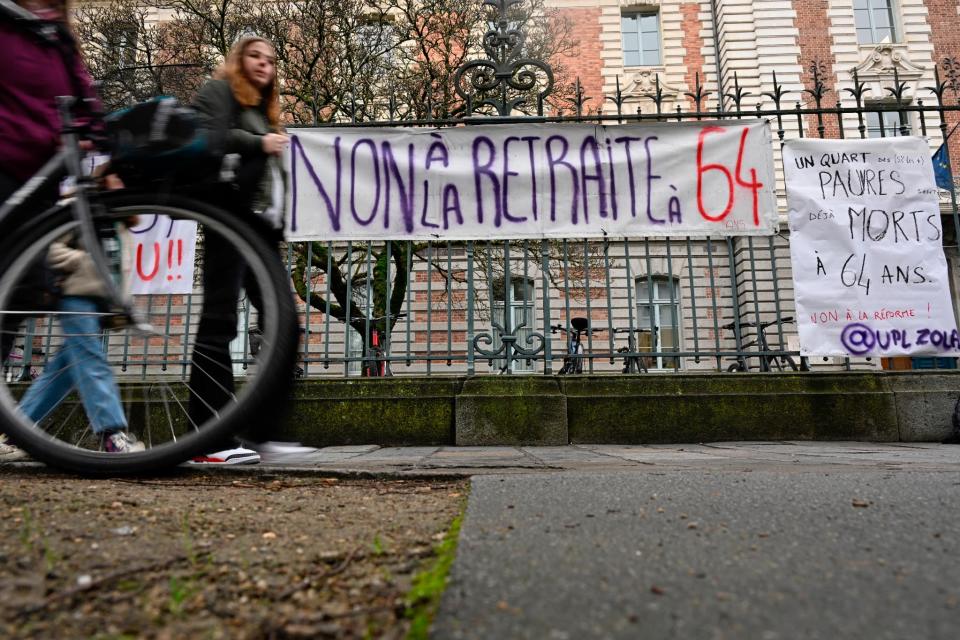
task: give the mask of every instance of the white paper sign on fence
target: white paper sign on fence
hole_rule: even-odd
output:
[[[194,221],[173,220],[163,214],[140,215],[137,226],[129,228],[126,262],[130,265],[128,279],[130,294],[185,294],[193,292],[194,260],[196,248],[197,225]]]
[[[812,355],[890,356],[899,355],[954,355],[960,353],[960,344],[950,296],[938,200],[929,148],[925,140],[913,136],[868,140],[790,140],[783,151],[789,212],[790,241],[801,352]]]
[[[692,235],[768,235],[775,232],[777,222],[770,129],[765,121],[740,121],[634,125],[534,124],[489,125],[438,129],[418,128],[333,128],[297,129],[293,134],[288,159],[291,181],[287,238],[298,240],[468,239],[563,238]]]

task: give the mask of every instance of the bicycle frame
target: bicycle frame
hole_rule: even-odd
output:
[[[787,367],[795,371],[799,369],[790,355],[782,352],[770,353],[771,349],[766,336],[766,329],[771,326],[793,322],[793,317],[789,316],[776,320],[757,324],[752,322],[730,323],[721,327],[734,331],[738,352],[735,358],[735,362],[727,368],[727,372],[746,372],[750,370],[746,360],[749,356],[744,353],[744,349],[749,345],[743,345],[740,329],[744,327],[757,327],[755,346],[756,345],[758,352],[755,356],[759,358],[759,371],[767,374],[775,369],[782,371]],[[806,359],[802,357],[799,370],[808,372],[809,368]]]
[[[21,211],[21,207],[44,188],[49,187],[59,188],[60,181],[65,177],[72,177],[75,181],[74,191],[66,201],[67,205],[61,200],[40,215],[45,215],[68,205],[78,225],[81,244],[92,260],[97,274],[105,287],[106,295],[111,307],[119,309],[141,330],[150,332],[149,326],[135,318],[132,305],[123,295],[111,275],[107,260],[93,224],[91,200],[95,202],[96,187],[91,177],[83,175],[79,130],[75,125],[70,111],[76,99],[70,97],[61,97],[56,100],[61,119],[63,147],[32,177],[0,206],[0,229],[9,224],[10,220]],[[11,315],[37,315],[30,311],[6,311]]]

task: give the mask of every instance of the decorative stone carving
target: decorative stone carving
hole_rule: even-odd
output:
[[[910,89],[906,93],[915,94],[917,88],[916,84],[922,77],[926,69],[909,61],[906,45],[898,44],[882,43],[866,51],[863,61],[851,70],[851,74],[855,70],[860,80],[866,83],[870,90],[869,96],[874,99],[890,99],[890,93],[887,88],[895,89],[894,82],[895,71],[900,83],[906,83]]]
[[[659,88],[661,99],[661,112],[667,112],[673,110],[677,102],[682,96],[682,89],[664,83],[662,69],[648,68],[626,74],[628,81],[622,92],[625,99],[624,111],[634,112],[639,106],[641,113],[656,113],[657,78],[660,77]]]

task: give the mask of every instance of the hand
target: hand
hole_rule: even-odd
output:
[[[289,137],[285,135],[276,133],[266,133],[262,139],[262,147],[264,152],[269,155],[280,155],[288,143],[289,141]]]
[[[110,191],[120,190],[126,188],[120,177],[115,173],[110,173],[103,177],[102,184],[103,188]]]
[[[65,244],[60,242],[55,242],[50,245],[48,252],[48,264],[55,270],[67,273],[75,271],[78,269],[83,258],[84,252],[76,249],[72,249]]]

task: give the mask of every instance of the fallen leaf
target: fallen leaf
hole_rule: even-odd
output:
[[[652,594],[659,595],[664,595],[665,593],[664,589],[656,585],[652,585],[650,590]]]
[[[262,534],[262,538],[266,540],[270,540],[275,539],[277,538],[277,534],[269,531]]]
[[[871,502],[857,498],[852,499],[852,506],[858,508],[865,508],[869,506]]]

